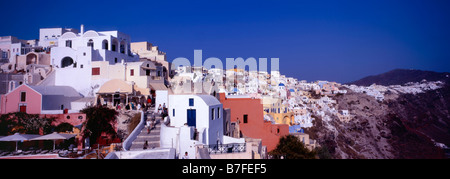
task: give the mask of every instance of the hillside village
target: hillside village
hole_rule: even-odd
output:
[[[108,139],[109,136],[103,136],[102,144],[105,148],[103,158],[181,158],[186,155],[190,158],[241,158],[256,159],[273,157],[268,154],[271,150],[275,149],[280,137],[290,134],[297,136],[310,151],[321,145],[303,131],[313,126],[316,118],[326,121],[337,120],[344,123],[351,121],[354,115],[350,109],[339,109],[335,96],[344,95],[349,91],[366,94],[380,101],[401,93],[419,93],[440,88],[444,83],[426,81],[393,86],[383,86],[374,84],[369,86],[344,85],[336,82],[322,81],[309,82],[286,76],[277,71],[247,71],[243,69],[209,69],[199,66],[182,66],[174,67],[166,58],[166,53],[161,51],[150,42],[132,42],[132,36],[115,30],[109,31],[85,30],[83,24],[80,29],[64,28],[43,28],[39,30],[39,39],[31,40],[21,40],[12,36],[0,37],[0,80],[0,114],[20,112],[55,118],[55,124],[68,123],[79,130],[67,131],[75,136],[76,149],[80,151],[91,147],[80,132],[86,119],[86,114],[79,112],[85,107],[99,105],[114,109],[121,114],[131,111],[140,114],[140,123],[122,139]],[[25,155],[24,148],[22,152],[2,152],[4,156]],[[203,86],[202,90],[196,91],[195,86]]]

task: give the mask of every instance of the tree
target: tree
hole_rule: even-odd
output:
[[[82,134],[84,138],[89,138],[90,144],[91,146],[97,142],[103,133],[111,136],[116,137],[117,133],[114,128],[115,122],[116,124],[118,112],[113,109],[101,106],[89,106],[80,111],[81,112],[86,114],[86,120],[83,124]]]
[[[275,149],[268,153],[271,155],[275,158],[281,158],[283,155],[284,159],[315,159],[315,152],[311,151],[309,151],[299,139],[295,136],[291,135],[287,135],[280,138],[279,142],[276,147]]]
[[[52,124],[55,119],[53,118],[42,118],[37,114],[29,114],[21,112],[16,112],[12,113],[4,114],[0,116],[0,135],[11,135],[18,132],[18,133],[35,134],[39,134],[42,129],[43,134],[47,134],[51,133],[54,127]]]
[[[319,147],[315,149],[316,152],[320,160],[321,159],[333,159],[333,157],[330,153],[327,146],[325,145],[321,146],[323,147]]]
[[[69,123],[64,122],[55,127],[54,131],[57,132],[63,132],[72,131],[74,126]]]

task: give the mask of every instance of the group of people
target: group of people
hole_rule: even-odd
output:
[[[116,110],[124,110],[122,109],[129,110],[142,110],[146,111],[151,107],[151,103],[144,103],[146,102],[140,103],[131,102],[129,103],[124,106],[124,104],[120,103],[116,104]]]
[[[165,103],[163,103],[162,107],[160,103],[157,109],[158,114],[162,114],[167,112],[167,108]]]

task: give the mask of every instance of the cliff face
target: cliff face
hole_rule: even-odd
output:
[[[399,137],[398,139],[392,142],[392,146],[396,148],[397,153],[396,155],[400,158],[413,158],[417,156],[420,158],[439,158],[443,157],[443,151],[435,145],[443,145],[450,146],[450,103],[450,87],[448,79],[445,86],[442,88],[421,93],[415,95],[411,94],[405,94],[401,95],[395,100],[388,101],[386,102],[389,107],[389,115],[385,117],[390,121],[393,136]]]
[[[349,123],[340,122],[336,116],[332,116],[330,120],[323,120],[318,117],[314,121],[315,125],[311,129],[307,129],[306,132],[310,134],[312,138],[317,139],[320,144],[328,147],[330,153],[336,158],[395,158],[392,147],[389,142],[391,132],[385,121],[384,117],[388,114],[386,110],[387,109],[387,105],[380,103],[370,96],[360,93],[356,93],[349,91],[347,94],[334,97],[338,104],[337,107],[338,110],[349,110],[349,113],[353,116]]]
[[[374,97],[361,93],[355,93],[348,89],[348,93],[343,95],[338,95],[332,98],[337,101],[337,110],[348,110],[352,116],[352,120],[347,123],[340,122],[336,116],[332,116],[330,120],[323,120],[319,117],[315,117],[314,126],[306,131],[313,139],[317,139],[321,146],[325,145],[334,158],[445,158],[443,150],[437,146],[440,143],[450,146],[450,117],[449,113],[450,109],[450,86],[447,80],[445,87],[416,94],[392,94],[383,102],[377,101]]]
[[[419,82],[423,80],[432,81],[437,81],[445,79],[450,75],[450,73],[442,73],[430,71],[415,70],[401,69],[396,69],[382,74],[370,76],[361,79],[348,84],[354,84],[360,86],[367,86],[371,85],[375,83],[379,85],[389,86],[390,85],[402,85],[409,82]]]

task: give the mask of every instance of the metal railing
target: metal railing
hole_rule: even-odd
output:
[[[246,152],[246,143],[235,143],[231,144],[218,144],[208,145],[204,145],[205,148],[208,148],[209,154],[215,154],[234,153],[241,153]]]

